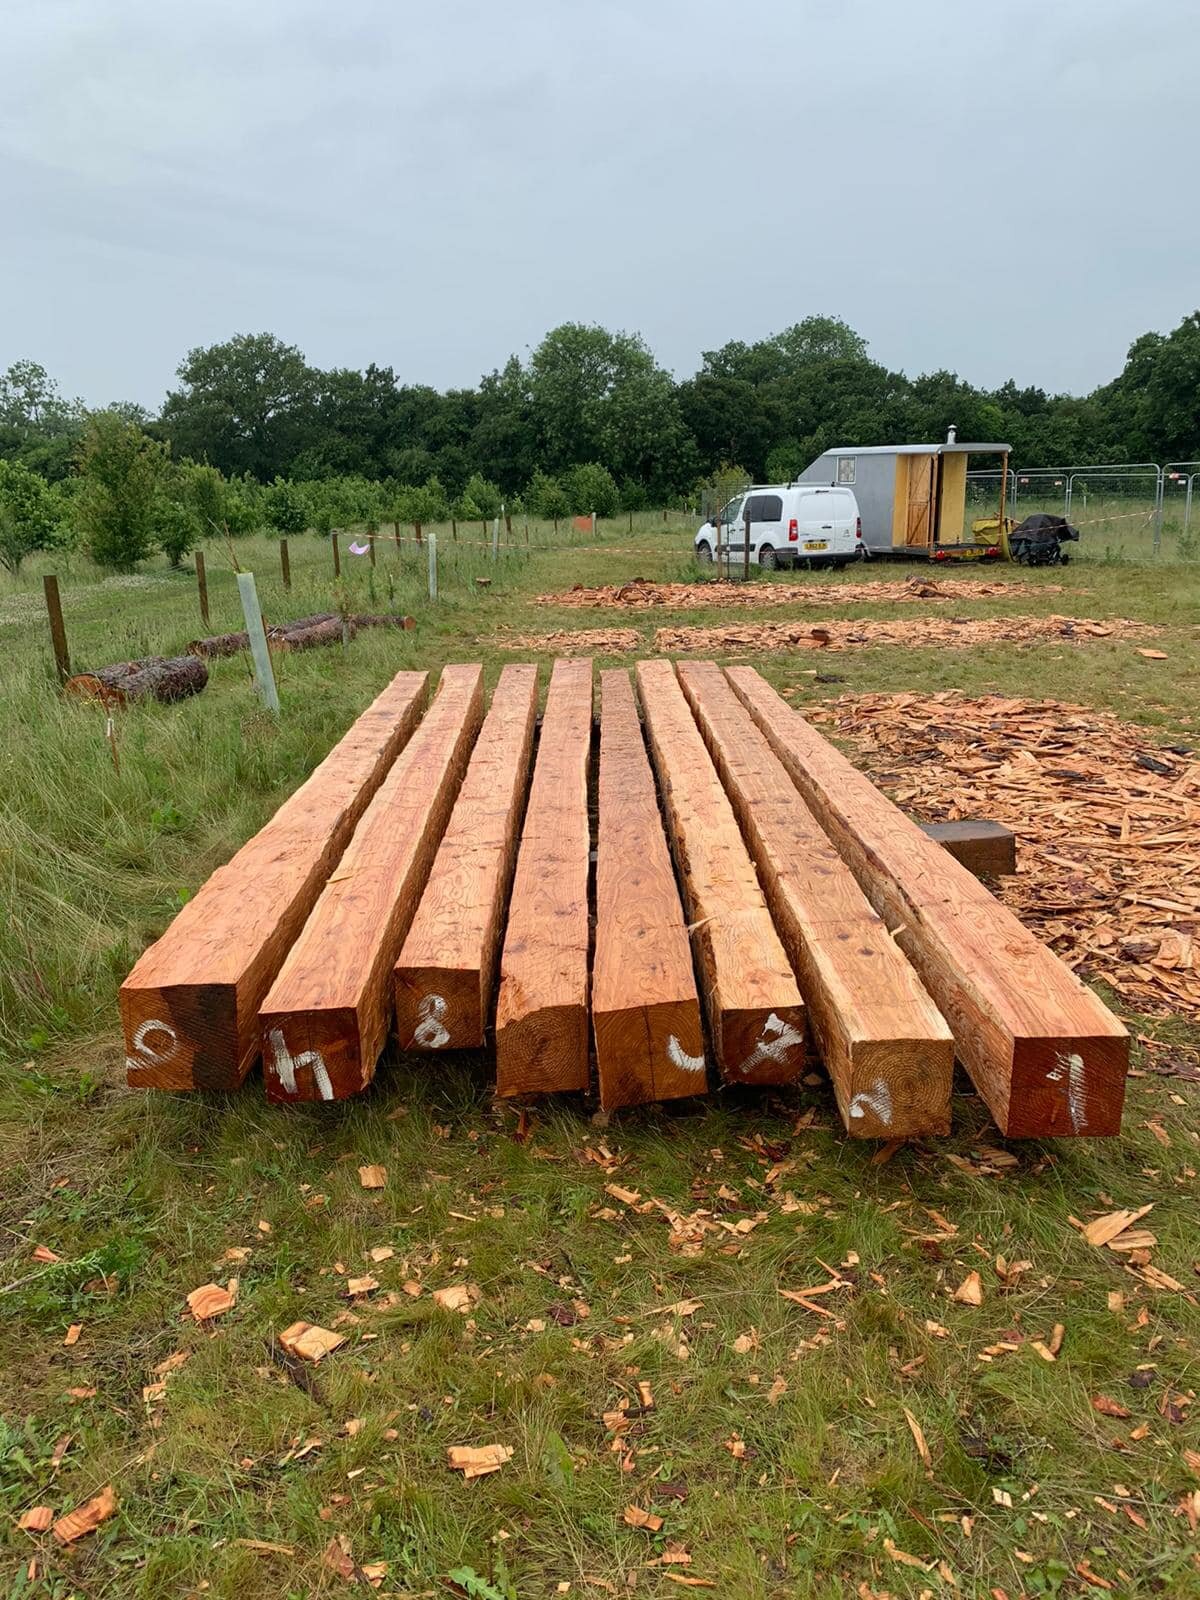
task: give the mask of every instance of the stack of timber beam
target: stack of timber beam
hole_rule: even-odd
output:
[[[827,1068],[844,1126],[853,1137],[899,1139],[948,1132],[954,1059],[961,1061],[1006,1136],[1115,1134],[1119,1130],[1130,1039],[1119,1020],[968,871],[1011,871],[1011,836],[985,828],[928,831],[905,816],[750,668],[653,660],[602,673],[597,772],[593,770],[593,673],[588,659],[555,662],[538,732],[538,669],[514,664],[502,671],[486,714],[480,666],[447,666],[425,717],[426,673],[400,673],[275,817],[208,881],[134,967],[121,991],[128,1082],[135,1087],[235,1089],[261,1054],[267,1095],[277,1101],[345,1099],[367,1088],[390,1033],[413,1061],[494,1044],[497,1091],[506,1096],[588,1091],[594,1077],[605,1110],[698,1094],[715,1079],[728,1086],[793,1084],[817,1055]]]

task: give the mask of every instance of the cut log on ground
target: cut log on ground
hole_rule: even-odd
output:
[[[952,856],[977,877],[1016,874],[1016,834],[1001,824],[990,821],[960,820],[919,824],[923,833],[946,849]]]
[[[142,955],[122,986],[120,997],[129,1083],[136,1087],[176,1089],[229,1089],[238,1086],[259,1054],[258,1008],[372,796],[419,720],[427,679],[425,672],[401,672],[363,713],[310,777],[228,864],[218,869],[181,911],[161,938]]]
[[[750,668],[727,668],[731,683],[866,894],[914,966],[953,1031],[958,1054],[1005,1136],[1110,1135],[1119,1132],[1129,1048],[1128,1033],[1111,1012],[966,869],[909,819]]]
[[[528,785],[537,707],[538,673],[535,665],[513,664],[503,668],[423,896],[395,969],[396,1028],[399,1045],[404,1050],[481,1048],[490,1022],[496,966]]]
[[[300,649],[341,642],[342,636],[342,619],[338,613],[328,612],[312,615],[269,627],[267,633],[269,644],[280,649]],[[248,634],[244,631],[192,640],[187,647],[188,654],[207,658],[231,656],[249,648]],[[410,616],[355,614],[346,619],[351,638],[359,630],[378,627],[393,627],[403,630],[415,628],[415,620]]]
[[[163,703],[171,703],[201,692],[207,686],[208,672],[204,662],[191,655],[175,658],[154,657],[112,665],[68,678],[64,686],[67,692],[80,698],[101,700],[106,703],[120,705],[145,699],[153,699]]]
[[[445,666],[431,709],[382,782],[262,1004],[260,1013],[266,1093],[274,1101],[343,1099],[358,1093],[369,1083],[386,1040],[393,1002],[392,971],[419,901],[482,720],[483,702],[482,668],[477,665]]]
[[[554,662],[518,857],[502,957],[496,1023],[497,1087],[501,1095],[584,1090],[588,1087],[588,883],[590,840],[588,792],[592,722],[592,665],[590,659]]]
[[[678,675],[750,849],[774,920],[798,978],[812,1030],[832,1081],[843,1122],[852,1135],[869,1138],[905,1138],[949,1133],[954,1050],[950,1029],[825,833],[797,794],[794,784],[714,662],[679,664]]]
[[[724,1078],[731,1083],[777,1084],[794,1081],[804,1069],[806,1057],[806,1014],[792,970],[775,929],[735,816],[669,661],[640,661],[636,670],[647,729],[703,983],[714,1050]]]
[[[706,1088],[704,1037],[690,946],[649,761],[628,672],[620,669],[602,672],[595,946],[592,989],[592,1012],[601,1106],[607,1109],[703,1093]]]

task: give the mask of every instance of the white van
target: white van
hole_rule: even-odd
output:
[[[750,561],[765,570],[802,564],[842,566],[865,554],[859,510],[853,491],[847,487],[794,484],[753,487],[730,500],[720,513],[721,545],[735,566],[745,559],[745,517],[750,516]],[[695,537],[696,559],[703,564],[714,561],[717,549],[717,527],[714,519],[701,526]]]

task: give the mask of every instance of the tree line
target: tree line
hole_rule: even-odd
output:
[[[1085,397],[1054,395],[1010,382],[986,391],[945,370],[910,378],[870,359],[864,339],[840,319],[813,315],[769,338],[705,352],[696,374],[676,382],[638,336],[570,322],[550,331],[525,361],[515,356],[472,388],[442,390],[401,382],[391,367],[322,370],[272,334],[242,335],[188,353],[157,417],[129,402],[92,410],[66,398],[39,364],[21,360],[0,375],[0,562],[14,570],[26,553],[61,542],[82,543],[102,565],[129,568],[157,548],[177,562],[212,528],[233,534],[269,524],[284,533],[387,520],[412,522],[493,517],[502,505],[546,517],[681,503],[702,483],[734,472],[759,481],[785,481],[828,447],[941,439],[952,422],[962,439],[1010,442],[1021,466],[1200,459],[1200,315],[1197,311],[1168,334],[1148,333],[1133,342],[1120,375]]]

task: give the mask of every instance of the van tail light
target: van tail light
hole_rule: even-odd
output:
[[[798,520],[794,518],[789,520],[788,542],[798,542]]]
[[[855,535],[856,541],[861,541],[863,536],[862,531],[862,527],[861,516],[856,516],[856,530]]]

